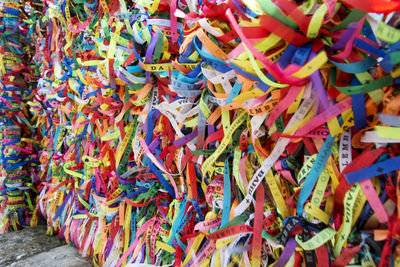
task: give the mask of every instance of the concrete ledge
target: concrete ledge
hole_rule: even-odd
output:
[[[39,266],[48,267],[55,266],[59,267],[63,266],[76,267],[81,267],[92,266],[90,259],[86,259],[80,256],[75,248],[66,245],[65,241],[61,240],[56,236],[47,236],[46,233],[47,227],[44,225],[40,225],[32,228],[27,228],[21,231],[5,233],[0,235],[0,267],[11,266],[15,267],[18,266]]]
[[[8,266],[13,267],[24,267],[28,266],[47,267],[79,267],[92,266],[88,259],[81,257],[78,253],[76,249],[68,245],[62,245],[64,246],[57,247],[45,252],[40,253],[25,259],[13,263]]]

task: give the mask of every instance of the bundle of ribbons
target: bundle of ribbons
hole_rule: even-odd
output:
[[[35,71],[36,65],[33,61],[33,48],[28,31],[30,27],[30,11],[29,6],[17,1],[0,1],[0,34],[1,38],[0,57],[0,127],[1,131],[0,158],[0,234],[10,229],[17,230],[27,226],[34,226],[37,222],[36,197],[38,192],[35,186],[39,181],[38,171],[37,138],[37,132],[32,122],[32,116],[29,110],[28,101],[34,97],[32,89],[36,88],[36,83],[39,73]]]
[[[25,163],[37,159],[40,179],[38,201],[33,204],[47,220],[50,233],[54,232],[76,247],[82,255],[93,257],[95,266],[145,266],[149,265],[200,266],[387,266],[400,264],[400,127],[400,2],[380,0],[275,0],[153,0],[47,0],[41,4],[25,2],[19,5],[29,6],[29,19],[13,28],[29,37],[31,48],[26,51],[16,50],[14,35],[5,35],[10,20],[3,16],[2,50],[6,58],[13,51],[17,62],[4,61],[2,71],[3,111],[8,119],[3,119],[3,173],[5,177],[2,195],[8,208],[16,201],[28,200],[27,185],[12,185],[16,172],[23,182],[30,173],[23,174]],[[35,138],[22,147],[10,146],[10,139],[32,134]],[[33,61],[24,64],[17,60],[28,60],[14,51],[29,54]],[[37,81],[37,86],[30,91],[27,82]],[[40,149],[34,154],[33,143]],[[22,108],[14,112],[15,104]]]

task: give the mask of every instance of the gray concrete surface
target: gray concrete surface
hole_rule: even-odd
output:
[[[0,267],[10,266],[15,267],[35,266],[36,267],[80,267],[93,266],[90,259],[81,257],[75,248],[68,245],[56,236],[46,236],[46,226],[41,225],[33,228],[27,228],[21,231],[5,233],[0,235]]]

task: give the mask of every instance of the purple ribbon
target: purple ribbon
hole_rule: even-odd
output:
[[[197,136],[198,132],[197,128],[196,130],[191,133],[187,135],[182,137],[172,143],[174,144],[176,148],[180,147],[193,139]]]
[[[281,255],[276,263],[275,263],[274,267],[284,267],[294,252],[297,245],[297,243],[293,237],[291,238],[290,238],[285,247]]]

